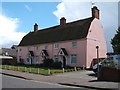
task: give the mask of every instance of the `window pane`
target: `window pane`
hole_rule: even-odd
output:
[[[72,42],[72,47],[77,47],[77,42]]]
[[[48,46],[45,46],[45,50],[48,50]]]
[[[37,55],[36,57],[36,63],[40,62],[39,61],[39,57]]]
[[[39,47],[36,47],[36,50],[39,50]]]
[[[57,44],[54,44],[54,49],[58,49],[59,48],[59,44],[55,43]]]
[[[27,58],[26,61],[29,62],[29,58]]]
[[[58,55],[54,55],[54,60],[55,62],[58,61]]]
[[[71,54],[71,64],[76,64],[76,58],[77,60],[76,55],[77,54],[73,54],[72,56]]]

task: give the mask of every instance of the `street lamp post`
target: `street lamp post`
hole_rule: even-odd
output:
[[[97,52],[97,61],[99,64],[99,46],[96,46]]]
[[[97,72],[98,76],[98,80],[99,78],[99,46],[96,46],[97,52],[97,58],[98,66],[97,64],[98,70],[98,74]]]

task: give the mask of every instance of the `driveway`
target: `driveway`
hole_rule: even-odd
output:
[[[97,80],[97,78],[94,73],[93,71],[80,71],[76,72],[72,72],[61,74],[55,75],[59,77],[73,78],[81,80],[81,79],[88,80]]]
[[[83,87],[89,89],[96,89],[111,90],[115,90],[113,89],[118,90],[120,89],[118,89],[120,84],[120,83],[116,82],[103,81],[99,81],[98,82],[97,77],[93,71],[90,71],[86,70],[84,71],[72,72],[60,74],[56,75],[56,77],[61,78],[65,78],[69,80],[66,80],[61,84],[66,85],[64,84],[69,85],[76,85],[78,87]],[[70,84],[65,84],[68,83]]]

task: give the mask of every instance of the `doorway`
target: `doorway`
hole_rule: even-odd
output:
[[[64,56],[62,56],[63,64],[63,68],[66,68],[66,57]]]

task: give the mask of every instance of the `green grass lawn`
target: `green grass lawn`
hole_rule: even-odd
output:
[[[0,65],[1,68],[3,69],[16,71],[27,72],[36,74],[49,75],[48,72],[48,68],[41,68],[43,67],[39,68],[32,67],[28,66],[30,67],[22,66],[8,65]],[[62,69],[53,69],[51,68],[50,70],[51,74],[59,73],[63,73]],[[74,68],[72,69],[64,69],[64,72],[70,72],[75,71]],[[79,68],[77,68],[77,71],[82,70]]]

